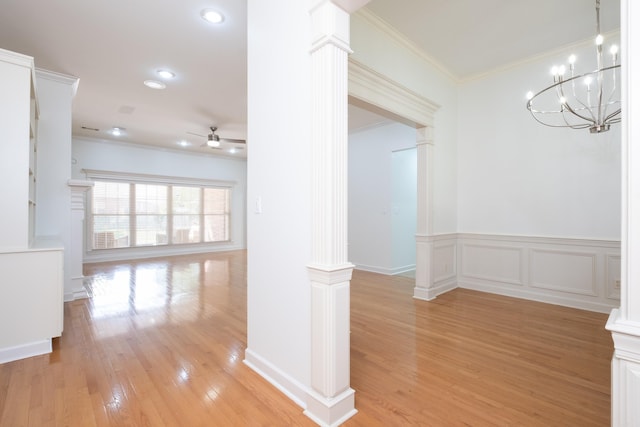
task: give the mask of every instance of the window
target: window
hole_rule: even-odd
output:
[[[136,246],[140,246],[160,244],[165,244],[168,242],[167,235],[167,221],[168,217],[167,212],[168,205],[167,200],[168,187],[163,185],[134,184],[135,192],[135,214]]]
[[[93,191],[93,202],[92,206],[93,220],[93,249],[101,249],[123,247],[128,247],[130,240],[130,211],[129,206],[130,202],[129,185],[127,184],[111,182],[96,182]]]
[[[90,196],[90,222],[92,241],[90,246],[93,250],[116,248],[220,242],[230,240],[230,187],[198,185],[112,181],[96,178]]]

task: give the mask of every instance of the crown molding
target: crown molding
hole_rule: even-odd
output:
[[[59,83],[64,84],[71,86],[72,90],[72,98],[76,95],[79,83],[79,78],[74,76],[47,70],[35,67],[36,77],[39,79],[44,79]]]
[[[368,23],[384,33],[397,44],[408,50],[417,56],[423,61],[437,70],[456,83],[460,80],[453,74],[442,64],[429,55],[416,44],[410,40],[407,36],[397,30],[383,19],[365,7],[355,13],[355,15],[361,17]]]
[[[548,51],[516,61],[504,64],[484,72],[458,79],[458,83],[461,84],[483,79],[492,75],[501,73],[529,64],[540,61],[566,53],[572,50],[593,46],[593,38],[583,40],[560,46],[550,51]],[[620,30],[603,33],[605,40],[611,38],[620,38]]]

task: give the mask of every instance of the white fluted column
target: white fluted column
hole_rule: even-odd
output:
[[[433,175],[434,138],[432,127],[417,128],[416,136],[418,181],[417,186],[417,213],[416,236],[416,284],[414,290],[414,298],[430,300],[436,297],[433,291],[434,282],[432,265],[433,249]]]
[[[311,386],[305,414],[322,425],[337,425],[356,413],[354,402],[354,390],[350,388],[350,282],[353,266],[348,261],[347,242],[347,166],[348,118],[348,90],[349,16],[348,12],[331,2],[318,2],[311,10],[312,30],[311,64],[312,70],[312,115],[311,119],[312,171],[312,260],[308,267],[311,284],[311,353]]]
[[[619,309],[613,310],[607,323],[607,329],[611,331],[615,347],[612,363],[612,427],[640,426],[640,345],[640,264],[638,260],[640,256],[640,169],[640,123],[634,119],[640,111],[640,85],[634,83],[632,76],[636,76],[640,70],[640,56],[632,54],[632,46],[640,47],[640,28],[631,24],[640,21],[640,2],[629,0],[623,0],[621,4],[622,86],[623,105],[622,112],[622,212],[621,249],[621,304]]]
[[[68,274],[71,283],[64,288],[71,290],[72,294],[66,297],[65,299],[73,300],[81,298],[86,298],[88,295],[84,287],[83,262],[84,236],[85,202],[84,194],[88,190],[95,184],[89,181],[71,179],[67,182],[71,190],[71,229],[70,246],[67,255],[70,259],[68,264],[71,270]]]

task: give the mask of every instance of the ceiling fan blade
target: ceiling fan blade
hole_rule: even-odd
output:
[[[197,133],[191,132],[185,132],[188,134],[204,138],[206,138],[206,135],[202,135]]]
[[[246,144],[246,140],[239,139],[223,138],[221,136],[220,141],[221,141],[229,143],[242,144]]]

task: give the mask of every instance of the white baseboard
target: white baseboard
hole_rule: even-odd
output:
[[[306,399],[309,392],[308,388],[294,379],[248,348],[245,351],[245,356],[244,363],[274,386],[302,408],[306,410]]]
[[[323,427],[336,427],[341,425],[358,412],[355,408],[355,391],[349,388],[333,398],[328,399],[313,392],[308,395],[308,407],[303,413],[317,424]]]
[[[222,245],[188,245],[182,246],[178,245],[165,247],[132,248],[110,249],[90,252],[85,254],[83,259],[83,263],[92,263],[133,260],[154,258],[166,256],[174,256],[215,252],[221,252],[247,249],[244,246],[231,243]]]
[[[397,275],[411,271],[415,270],[416,266],[415,264],[392,268],[373,266],[361,264],[354,264],[354,268],[358,270],[366,271],[386,275]]]
[[[452,280],[439,284],[431,288],[427,288],[415,287],[413,298],[417,299],[429,301],[434,300],[438,296],[455,289],[457,285],[455,280]]]
[[[37,341],[17,346],[0,349],[0,364],[49,353],[52,353],[52,339],[44,339],[46,340]]]
[[[557,305],[595,312],[605,313],[609,313],[612,308],[616,306],[614,302],[607,304],[602,302],[582,300],[560,295],[552,295],[534,291],[529,291],[525,289],[519,289],[509,288],[502,285],[471,283],[462,281],[458,283],[458,288],[473,290],[511,297]]]
[[[89,298],[89,295],[86,289],[83,287],[84,288],[74,290],[70,292],[65,292],[64,297],[64,302],[69,302],[81,299]]]

